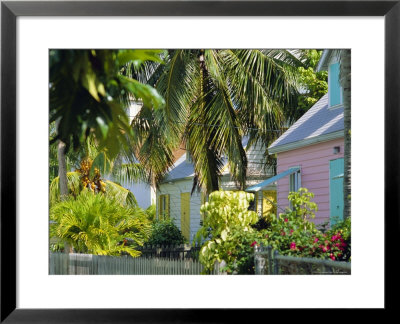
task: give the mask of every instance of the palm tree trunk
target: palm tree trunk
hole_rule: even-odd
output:
[[[351,54],[350,50],[341,50],[340,55],[341,65],[340,76],[340,80],[343,91],[344,119],[344,179],[343,183],[344,203],[344,209],[343,213],[345,218],[351,217]]]
[[[201,82],[201,95],[203,98],[203,112],[205,116],[207,113],[205,110],[208,102],[207,101],[209,97],[209,87],[207,78],[208,74],[205,62],[204,54],[204,49],[201,49],[199,57],[200,64]],[[207,152],[204,153],[208,155],[207,161],[211,170],[217,170],[215,159],[215,152],[213,149],[213,145],[211,142],[212,135],[211,137],[208,132],[207,130],[205,133],[207,143],[206,148]],[[207,188],[206,192],[209,194],[214,191],[219,191],[219,177],[217,172],[209,172],[210,179],[207,180]],[[204,121],[205,125],[207,122],[205,119]]]
[[[65,150],[66,146],[64,142],[60,141],[59,140],[58,147],[58,156],[57,154],[58,162],[58,174],[59,178],[60,196],[60,200],[63,200],[67,198],[68,194],[67,173],[66,165]],[[72,248],[71,247],[67,242],[64,242],[64,253],[68,254],[72,252]]]
[[[66,144],[61,141],[59,141],[58,146],[58,165],[59,163],[58,172],[59,179],[60,195],[60,199],[63,200],[68,196],[67,172],[66,167],[65,150]]]

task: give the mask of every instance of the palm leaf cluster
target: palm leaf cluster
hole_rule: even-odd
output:
[[[128,175],[129,180],[136,179],[145,179],[145,169],[138,164],[126,164],[125,168],[118,165],[115,169],[114,167],[121,159],[116,158],[111,159],[105,150],[100,150],[95,138],[93,136],[89,136],[76,154],[67,154],[74,157],[76,161],[70,168],[75,167],[75,171],[71,171],[66,173],[68,190],[70,196],[77,197],[84,188],[98,192],[100,191],[112,198],[118,200],[120,204],[137,206],[137,202],[132,192],[113,181],[104,179],[103,176],[113,173],[122,178],[126,169],[131,170],[136,168],[135,172]],[[60,196],[59,177],[55,176],[50,184],[50,206],[60,201]],[[51,144],[50,151],[54,147]],[[123,154],[121,152],[117,157]]]
[[[50,219],[53,221],[50,228],[50,236],[55,237],[67,242],[73,247],[76,252],[103,255],[115,255],[128,254],[133,257],[138,257],[140,254],[136,247],[142,246],[149,237],[151,233],[151,226],[145,212],[138,207],[130,207],[122,206],[118,200],[109,197],[101,193],[96,194],[85,189],[75,198],[71,198],[53,205],[50,210]]]
[[[125,106],[128,95],[142,100],[149,106],[155,109],[163,106],[164,102],[163,98],[150,86],[121,74],[121,70],[129,62],[137,66],[148,60],[159,62],[162,51],[156,50],[50,50],[50,122],[57,121],[57,135],[51,140],[55,141],[60,140],[67,145],[67,149],[71,144],[75,149],[79,148],[88,136],[93,134],[101,147],[107,150],[110,156],[114,157],[122,150],[130,147],[131,131],[129,124],[129,119],[125,111]]]
[[[172,163],[172,150],[182,145],[190,152],[195,170],[195,187],[203,187],[209,192],[217,190],[224,160],[228,159],[231,173],[241,189],[245,186],[247,160],[241,139],[246,135],[250,137],[249,145],[259,141],[267,147],[275,139],[281,134],[286,121],[286,112],[294,110],[300,87],[297,72],[299,67],[304,65],[305,55],[304,51],[241,49],[218,49],[190,50],[169,50],[163,54],[163,64],[156,62],[147,62],[139,67],[128,64],[124,73],[154,87],[165,98],[165,106],[161,109],[155,110],[145,104],[132,123],[133,128],[140,140],[135,151],[140,162],[145,163],[150,171],[152,180],[157,183],[161,180]]]

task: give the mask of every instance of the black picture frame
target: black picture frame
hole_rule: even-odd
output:
[[[400,145],[399,141],[400,109],[400,0],[384,1],[334,1],[330,0],[298,1],[289,0],[229,1],[184,1],[163,1],[1,1],[1,242],[1,323],[83,323],[174,322],[179,323],[202,322],[234,322],[243,309],[220,309],[209,311],[190,309],[32,309],[16,309],[16,209],[16,166],[17,162],[16,151],[16,20],[18,16],[384,16],[385,22],[385,180],[385,309],[391,309],[396,300],[389,297],[395,291],[398,281],[394,270],[387,263],[394,250],[388,243],[391,237],[397,237],[399,233],[399,210],[400,200],[399,181],[400,177],[399,168]],[[257,318],[262,310],[252,309],[251,318]]]

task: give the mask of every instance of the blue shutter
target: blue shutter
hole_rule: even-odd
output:
[[[332,226],[339,221],[343,219],[343,209],[344,203],[343,186],[344,164],[344,158],[334,160],[330,161],[330,222]]]
[[[339,63],[334,63],[329,66],[329,105],[330,107],[341,104],[342,102],[341,93],[341,89],[339,77]]]

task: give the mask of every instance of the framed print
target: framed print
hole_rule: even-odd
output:
[[[234,322],[239,315],[264,316],[267,309],[304,308],[392,308],[395,302],[389,297],[396,287],[389,282],[397,282],[393,269],[388,263],[396,255],[392,239],[398,235],[399,191],[398,187],[400,78],[400,5],[398,0],[388,1],[285,1],[264,0],[254,1],[193,0],[169,1],[1,1],[1,309],[1,322],[12,323],[47,322],[56,323],[117,322]],[[48,242],[49,192],[48,169],[49,91],[49,49],[124,49],[164,49],[234,48],[307,49],[351,49],[352,161],[352,189],[351,200],[354,258],[349,276],[49,276]],[[278,169],[277,176],[285,176],[288,169],[287,185],[295,191],[308,180],[301,176],[300,167],[292,163],[283,170]],[[173,202],[168,193],[157,196],[157,216],[167,217]],[[326,100],[331,112],[336,113],[345,94],[339,88],[332,90]],[[339,78],[333,53],[324,62],[331,78]],[[332,157],[329,172],[333,186],[343,172]],[[192,207],[182,202],[179,211],[181,229],[190,221],[184,211]],[[260,208],[268,208],[269,191],[266,183],[260,197]],[[93,98],[102,93],[102,87],[93,88],[88,80],[87,88]],[[342,152],[341,143],[328,150],[340,160]],[[181,192],[178,197],[183,201],[191,196]],[[330,295],[326,301],[314,296]],[[258,183],[249,187],[256,193]],[[206,198],[199,195],[199,206]],[[292,242],[289,249],[296,250],[296,244]],[[299,149],[287,143],[285,148]],[[329,124],[313,130],[319,132]],[[190,229],[184,235],[190,236]]]

